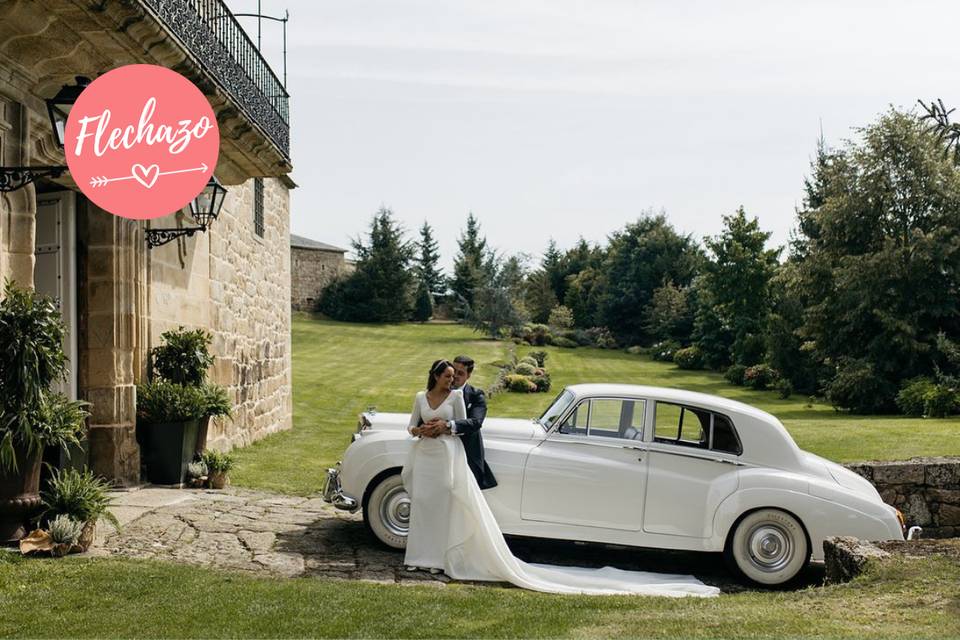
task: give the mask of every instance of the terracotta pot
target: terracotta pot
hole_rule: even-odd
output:
[[[0,468],[0,543],[8,543],[17,542],[27,534],[26,522],[34,516],[40,508],[39,483],[42,451],[37,451],[28,457],[25,447],[14,446],[14,454],[18,465],[16,471],[6,471]]]
[[[222,489],[226,487],[229,481],[227,473],[220,473],[212,472],[209,477],[209,484],[212,489]]]
[[[88,551],[93,544],[95,536],[96,526],[96,520],[90,520],[85,523],[77,543],[82,550],[84,552]]]

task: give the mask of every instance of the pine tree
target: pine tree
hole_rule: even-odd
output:
[[[469,306],[473,305],[476,290],[488,283],[490,276],[490,268],[494,261],[493,252],[489,251],[487,247],[486,239],[480,235],[480,226],[472,211],[468,216],[466,228],[458,240],[459,254],[455,257],[453,278],[451,284],[452,291]]]
[[[417,261],[417,267],[420,279],[425,282],[429,293],[433,296],[443,296],[446,291],[446,279],[439,266],[439,246],[433,235],[433,229],[426,220],[420,229],[420,240],[418,244],[419,254]]]
[[[413,315],[414,320],[420,322],[425,322],[433,316],[433,299],[426,281],[421,280],[418,285]]]

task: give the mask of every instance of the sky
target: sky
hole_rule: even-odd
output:
[[[723,216],[743,206],[780,245],[787,242],[818,137],[837,147],[891,106],[915,108],[918,97],[960,106],[960,52],[954,32],[960,21],[960,3],[941,1],[766,1],[492,0],[262,0],[263,13],[278,15],[289,9],[287,68],[295,189],[291,195],[291,233],[345,247],[368,229],[371,216],[382,206],[389,207],[414,239],[425,219],[433,226],[448,270],[468,213],[475,213],[490,244],[504,254],[527,253],[535,266],[551,237],[564,249],[582,237],[595,243],[647,212],[663,213],[678,230],[698,238],[720,232]],[[282,76],[281,31],[278,23],[263,22],[263,55]],[[233,12],[256,12],[256,0],[229,0]],[[239,18],[255,36],[256,19]]]

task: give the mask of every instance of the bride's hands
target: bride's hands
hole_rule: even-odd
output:
[[[447,423],[443,419],[435,418],[417,428],[418,435],[434,438],[447,432]]]

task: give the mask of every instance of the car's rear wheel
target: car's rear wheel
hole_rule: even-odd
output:
[[[739,521],[728,541],[725,551],[728,562],[748,579],[761,585],[772,586],[781,585],[795,578],[807,564],[810,556],[810,547],[802,525],[794,516],[777,509],[761,509],[748,514]]]
[[[368,529],[380,542],[394,549],[405,549],[409,526],[410,498],[403,486],[400,473],[396,473],[382,478],[371,490],[363,510],[364,522]]]

